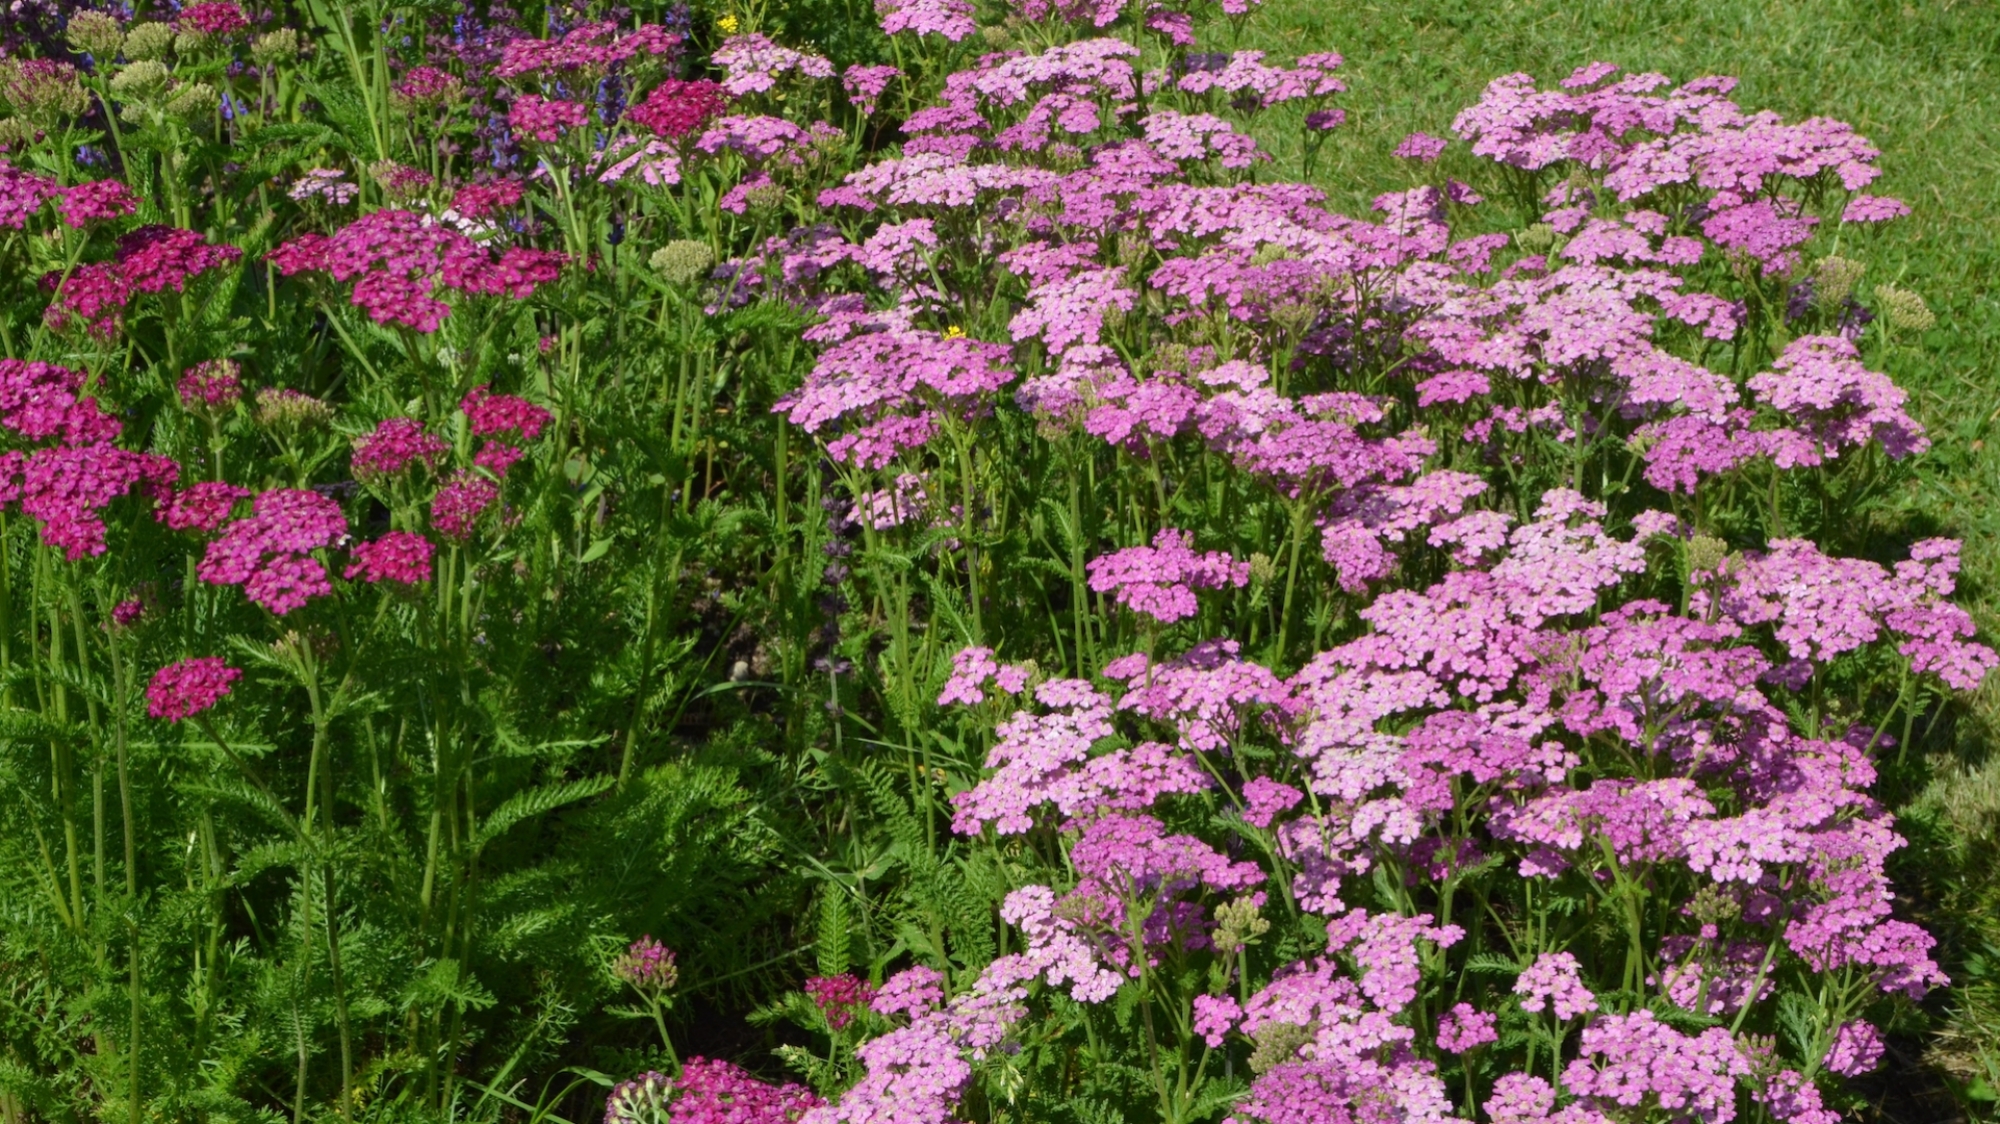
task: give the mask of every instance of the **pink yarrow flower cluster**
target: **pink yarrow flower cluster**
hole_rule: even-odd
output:
[[[1090,589],[1102,593],[1112,593],[1118,603],[1159,622],[1168,624],[1193,616],[1199,608],[1193,590],[1246,586],[1251,567],[1218,550],[1199,555],[1192,548],[1187,533],[1168,527],[1157,533],[1151,546],[1128,548],[1092,560],[1087,567]]]
[[[789,75],[808,80],[828,79],[835,76],[834,64],[822,57],[781,46],[762,34],[746,33],[728,38],[711,56],[712,63],[724,71],[723,90],[734,98],[772,91],[781,79]]]
[[[79,395],[86,381],[84,373],[38,361],[27,362],[0,358],[0,427],[29,442],[54,442],[26,450],[11,449],[0,453],[0,508],[14,505],[37,522],[43,542],[62,551],[69,562],[106,553],[108,529],[101,513],[119,498],[138,488],[158,499],[178,480],[179,465],[161,454],[128,452],[110,444],[122,432],[120,423],[101,409],[94,397]]]
[[[507,81],[535,77],[550,78],[582,74],[603,74],[623,64],[674,56],[683,44],[682,36],[653,23],[625,29],[610,20],[578,24],[560,37],[545,39],[520,36],[509,39],[501,49],[500,61],[492,69],[493,76]]]
[[[835,1030],[841,1030],[851,1024],[857,1010],[868,1007],[874,1000],[876,992],[873,986],[850,973],[829,977],[816,976],[806,979],[803,989],[825,1016],[830,1027]]]
[[[189,282],[197,276],[229,266],[241,258],[241,250],[233,246],[209,244],[195,231],[152,225],[139,228],[120,238],[114,260],[81,265],[55,285],[56,295],[45,314],[46,322],[59,329],[80,321],[94,334],[109,336],[120,328],[125,307],[136,296],[167,291],[185,292]]]
[[[231,685],[243,674],[240,670],[229,666],[220,657],[195,657],[162,667],[152,678],[147,688],[148,712],[151,717],[177,723],[211,709],[224,697],[231,693]]]
[[[241,585],[252,601],[281,616],[302,607],[310,598],[333,592],[324,568],[311,552],[337,545],[347,536],[348,523],[338,504],[310,490],[274,489],[256,495],[251,514],[228,524],[221,536],[210,543],[196,571],[201,580],[218,585]]]
[[[382,420],[372,432],[355,440],[350,465],[356,478],[366,481],[380,480],[397,475],[412,465],[420,462],[434,470],[439,458],[450,451],[451,443],[426,432],[423,423],[415,418],[396,417]]]
[[[685,81],[669,79],[654,87],[644,99],[627,110],[626,118],[661,137],[677,141],[699,132],[712,120],[724,112],[726,105],[722,85],[708,80]]]
[[[397,531],[388,533],[375,541],[358,544],[351,550],[352,561],[343,574],[349,581],[358,578],[371,584],[386,581],[408,585],[417,585],[431,580],[435,547],[429,540],[413,532]]]
[[[82,228],[95,223],[107,223],[135,213],[139,205],[139,198],[120,180],[101,180],[75,185],[62,191],[58,207],[64,222],[74,228]]]
[[[539,286],[556,281],[566,258],[561,253],[517,247],[506,248],[497,258],[463,234],[408,211],[389,209],[368,214],[329,236],[311,232],[280,245],[268,255],[281,274],[320,273],[352,286],[351,301],[378,323],[399,325],[427,333],[436,331],[450,308],[437,293],[452,290],[469,295],[526,298]]]

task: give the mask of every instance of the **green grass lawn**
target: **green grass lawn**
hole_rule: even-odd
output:
[[[1747,109],[1773,109],[1792,119],[1824,114],[1849,121],[1881,149],[1885,177],[1869,190],[1905,199],[1916,211],[1848,253],[1867,261],[1871,278],[1918,290],[1937,313],[1938,325],[1917,345],[1900,349],[1888,372],[1908,391],[1937,445],[1917,468],[1885,539],[1941,532],[1967,541],[1962,595],[1990,641],[2000,634],[2000,440],[1991,430],[2000,411],[2000,13],[2000,3],[1953,0],[1911,6],[1896,0],[1711,0],[1677,3],[1637,0],[1266,0],[1239,43],[1283,57],[1332,47],[1346,55],[1348,125],[1328,139],[1312,177],[1347,214],[1365,214],[1371,197],[1402,185],[1407,176],[1390,151],[1412,129],[1446,136],[1453,117],[1496,76],[1522,70],[1549,84],[1587,61],[1602,60],[1683,80],[1722,73],[1742,80],[1733,97]],[[1995,1116],[1993,1094],[2000,1085],[2000,757],[1987,752],[2000,719],[2000,688],[1989,688],[1917,743],[1928,755],[1918,766],[1886,775],[1882,795],[1899,809],[1913,844],[1899,863],[1899,883],[1943,944],[1939,955],[1958,986],[1927,1004],[1928,1019],[1909,1020],[1877,1085],[1878,1117],[1915,1124]],[[1265,131],[1287,179],[1301,173],[1290,121]]]

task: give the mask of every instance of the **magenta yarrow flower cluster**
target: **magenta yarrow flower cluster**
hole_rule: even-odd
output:
[[[163,667],[154,674],[147,688],[148,712],[151,717],[177,723],[209,710],[231,692],[231,686],[242,674],[240,670],[229,666],[220,657],[194,657]]]
[[[670,1120],[675,1124],[795,1124],[822,1101],[808,1089],[796,1084],[774,1085],[757,1079],[732,1062],[696,1056],[689,1058],[677,1081],[652,1071],[617,1086],[607,1101],[605,1124],[652,1124]]]
[[[353,560],[344,572],[344,577],[350,580],[357,578],[370,583],[391,582],[407,585],[423,584],[431,579],[435,546],[420,534],[404,531],[393,531],[376,540],[355,545],[350,552]]]
[[[853,1021],[856,1010],[867,1007],[874,999],[876,992],[872,985],[850,973],[828,977],[814,976],[804,981],[803,990],[824,1015],[829,1026],[835,1030],[845,1029]]]
[[[658,994],[672,990],[678,982],[678,971],[675,953],[649,935],[645,935],[630,944],[614,963],[613,972],[621,981],[643,992]]]
[[[325,274],[335,281],[352,284],[350,301],[378,323],[398,325],[427,333],[437,331],[450,307],[437,295],[441,290],[473,295],[522,299],[559,277],[565,258],[557,252],[515,247],[505,249],[496,257],[461,232],[437,224],[413,212],[392,209],[371,212],[328,236],[310,232],[284,243],[269,253],[269,260],[285,277],[303,273]]]
[[[29,449],[0,451],[0,509],[15,504],[39,525],[42,542],[61,550],[69,562],[106,553],[108,529],[101,513],[119,498],[138,488],[157,500],[166,495],[179,477],[179,465],[161,454],[128,452],[110,443],[121,434],[121,424],[102,410],[95,398],[79,394],[87,380],[84,373],[38,361],[0,359],[0,427],[26,442],[54,442]]]
[[[240,260],[242,252],[236,246],[211,244],[195,231],[150,224],[121,237],[113,261],[80,264],[65,277],[51,275],[46,279],[56,296],[45,312],[45,321],[59,330],[79,321],[93,334],[110,337],[120,329],[125,308],[138,295],[185,292],[190,281],[199,275],[223,269]]]
[[[333,593],[325,569],[312,552],[340,544],[346,537],[349,524],[337,503],[313,491],[296,489],[275,489],[256,494],[251,513],[226,525],[221,536],[211,542],[195,571],[202,581],[218,585],[241,585],[250,600],[281,616],[302,607],[311,597]]]
[[[382,480],[402,473],[413,464],[420,463],[434,470],[440,458],[451,450],[450,442],[427,433],[422,422],[411,417],[393,417],[381,421],[371,433],[355,439],[350,467],[356,478],[365,481]]]
[[[240,402],[242,394],[241,366],[232,359],[207,360],[186,370],[176,384],[177,395],[183,407],[194,413],[215,415],[227,412]]]
[[[669,79],[655,86],[644,99],[626,111],[625,118],[663,138],[678,141],[701,131],[712,120],[724,112],[726,104],[721,85],[709,80],[684,81]]]

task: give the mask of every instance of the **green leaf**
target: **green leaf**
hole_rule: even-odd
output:
[[[599,774],[581,780],[555,783],[519,793],[502,803],[480,825],[474,846],[478,851],[517,824],[565,805],[597,795],[612,787],[616,782],[615,775]]]

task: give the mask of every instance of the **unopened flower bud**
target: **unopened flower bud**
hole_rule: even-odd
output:
[[[84,113],[88,108],[88,101],[75,68],[64,62],[42,59],[9,60],[5,70],[4,91],[6,100],[25,119],[47,129]]]
[[[1817,263],[1812,274],[1814,303],[1823,309],[1832,309],[1844,305],[1851,296],[1863,272],[1863,263],[1829,254]]]
[[[1251,260],[1251,266],[1261,268],[1279,261],[1292,260],[1296,255],[1288,248],[1276,243],[1264,243],[1258,247]]]
[[[1936,318],[1920,295],[1914,291],[1879,284],[1874,287],[1875,299],[1889,325],[1901,331],[1918,332],[1926,331],[1935,326]]]
[[[41,136],[41,131],[24,119],[16,117],[0,119],[0,146],[9,147],[31,144]]]
[[[72,15],[65,30],[67,41],[79,52],[90,54],[97,59],[107,63],[117,57],[125,37],[124,31],[116,19],[107,13],[91,10],[82,10]]]
[[[1528,254],[1539,254],[1547,252],[1554,245],[1556,233],[1553,227],[1547,223],[1535,223],[1515,233],[1514,240],[1517,248]]]
[[[333,407],[320,400],[291,389],[266,387],[257,391],[255,417],[256,422],[260,427],[298,429],[316,428],[329,422],[333,415]]]
[[[137,100],[149,99],[165,89],[171,77],[167,67],[160,62],[148,59],[131,63],[120,70],[110,83],[111,91],[122,99]]]
[[[1276,564],[1271,555],[1261,552],[1254,552],[1249,559],[1251,581],[1256,584],[1267,584],[1276,579]]]
[[[1150,367],[1155,373],[1164,372],[1186,372],[1190,365],[1190,356],[1188,346],[1176,343],[1167,343],[1156,348],[1151,357]]]
[[[642,992],[658,995],[674,989],[679,979],[675,954],[648,934],[633,942],[613,964],[613,972],[620,980]]]
[[[212,37],[199,29],[188,29],[178,32],[174,39],[174,48],[177,54],[184,56],[195,55],[204,51],[212,41]]]
[[[126,58],[135,62],[160,60],[168,55],[174,43],[174,31],[166,24],[149,22],[135,25],[125,35],[122,48]]]
[[[1687,564],[1690,575],[1712,572],[1720,566],[1728,553],[1727,542],[1710,536],[1698,534],[1687,542],[1685,549]]]
[[[1734,919],[1741,914],[1741,906],[1737,899],[1715,885],[1705,885],[1697,890],[1687,909],[1688,914],[1705,926]]]
[[[776,184],[765,183],[748,189],[744,196],[749,213],[755,218],[766,219],[774,215],[784,202],[784,190]]]
[[[230,411],[236,406],[241,394],[240,365],[235,361],[227,358],[206,361],[187,370],[177,384],[178,395],[183,406],[192,412],[214,416]]]
[[[1271,310],[1271,320],[1283,331],[1292,335],[1299,335],[1312,326],[1318,318],[1318,309],[1308,302],[1287,302],[1277,306]]]
[[[1271,928],[1270,922],[1260,916],[1260,904],[1252,897],[1243,897],[1217,906],[1215,912],[1217,926],[1212,939],[1217,950],[1226,953],[1233,952],[1255,942]]]
[[[421,197],[434,185],[434,178],[428,173],[420,169],[391,160],[382,160],[371,164],[368,169],[371,176],[392,200],[405,201]]]
[[[670,283],[679,286],[691,285],[706,276],[715,264],[715,254],[707,243],[690,240],[675,240],[657,249],[648,260],[651,267]]]
[[[281,28],[256,37],[250,46],[251,59],[260,66],[267,67],[278,63],[289,62],[297,58],[300,52],[300,42],[296,30],[291,28]]]
[[[1311,1033],[1306,1027],[1284,1022],[1266,1022],[1251,1036],[1256,1045],[1249,1062],[1252,1072],[1260,1075],[1286,1062],[1294,1060],[1299,1049],[1312,1039]]]
[[[650,1071],[616,1085],[607,1100],[605,1118],[606,1124],[647,1124],[668,1119],[668,1104],[673,1099],[674,1084],[672,1079],[656,1071]]]
[[[220,106],[220,97],[217,91],[206,83],[197,82],[182,86],[168,101],[165,108],[168,113],[187,121],[197,121],[213,115]]]

